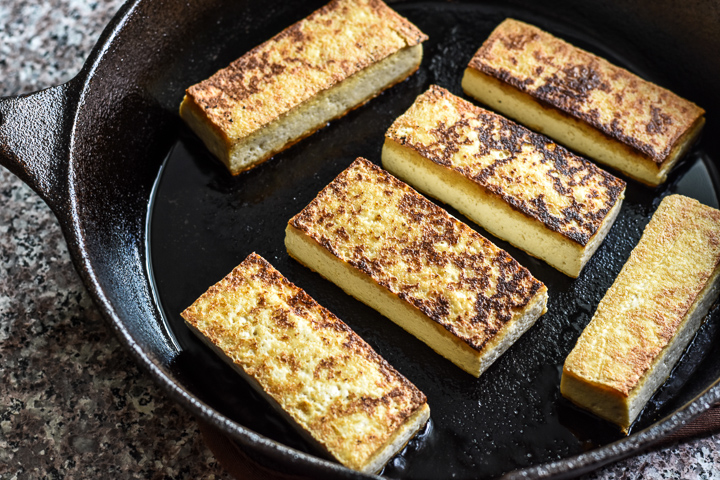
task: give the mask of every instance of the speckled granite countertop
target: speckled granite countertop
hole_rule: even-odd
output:
[[[108,474],[115,478],[229,478],[204,444],[195,419],[168,399],[132,361],[106,326],[72,266],[60,229],[49,208],[25,185],[0,166],[0,479],[50,478],[97,478]],[[101,32],[123,1],[52,0],[42,3],[19,0],[0,1],[0,96],[21,94],[64,82],[75,76]],[[591,479],[720,478],[720,434],[631,458],[585,477]]]

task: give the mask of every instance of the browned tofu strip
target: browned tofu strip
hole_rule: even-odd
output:
[[[188,88],[180,108],[180,115],[203,141],[210,151],[226,164],[232,175],[251,168],[354,108],[416,71],[422,58],[422,42],[427,38],[422,32],[379,0],[334,0],[327,5],[260,45],[209,78]]]
[[[286,231],[286,245],[290,255],[344,289],[348,293],[374,308],[469,373],[478,376],[487,368],[546,311],[547,288],[505,252],[391,175],[361,157],[334,180],[301,212],[289,221]]]
[[[605,60],[570,44],[534,26],[508,18],[496,28],[472,58],[463,78],[463,88],[467,93],[494,109],[546,135],[588,157],[617,169],[627,175],[649,185],[657,185],[664,182],[670,169],[686,153],[697,137],[704,122],[704,109]]]
[[[182,313],[187,326],[256,388],[303,434],[330,456],[349,468],[373,474],[399,451],[430,417],[425,395],[394,369],[342,321],[285,278],[259,255],[251,254],[225,278],[213,286]]]
[[[382,153],[383,167],[415,187],[453,206],[491,233],[540,258],[567,275],[577,277],[586,263],[602,242],[618,214],[624,196],[625,182],[600,169],[592,163],[575,155],[544,137],[491,112],[475,106],[437,86],[431,86],[387,131]]]
[[[683,196],[671,195],[664,199],[645,230],[641,239],[617,278],[600,303],[593,318],[583,332],[565,362],[561,383],[561,393],[575,403],[627,430],[655,391],[665,380],[699,327],[710,307],[720,292],[720,211]]]

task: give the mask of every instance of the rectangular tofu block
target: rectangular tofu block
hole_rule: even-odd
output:
[[[576,277],[602,242],[618,214],[624,196],[625,182],[598,168],[592,163],[575,155],[541,135],[532,132],[496,114],[475,106],[440,87],[432,86],[387,130],[382,153],[383,166],[389,171],[418,189],[454,207],[494,235],[541,259],[569,276]]]
[[[368,100],[416,71],[422,59],[422,42],[428,38],[422,32],[379,0],[334,0],[327,5],[252,50],[208,79],[188,88],[180,108],[180,115],[213,154],[219,158],[234,175],[263,161]]]
[[[330,184],[301,212],[290,220],[287,226],[285,244],[290,255],[396,323],[467,372],[479,376],[546,311],[547,288],[505,252],[391,175],[364,159],[359,158]]]
[[[689,150],[704,124],[704,109],[605,60],[523,22],[508,18],[496,28],[470,61],[462,81],[465,92],[494,109],[550,137],[583,155],[614,168],[635,179],[652,186],[663,183],[672,167]]]
[[[638,245],[599,305],[593,318],[581,335],[565,362],[561,382],[561,393],[576,404],[618,425],[626,432],[656,389],[664,382],[702,322],[710,307],[720,292],[720,211],[703,205],[695,200],[678,195],[672,195],[665,198],[648,224]]]
[[[305,436],[330,456],[349,468],[369,473],[377,472],[410,440],[429,418],[429,408],[422,393],[383,359],[342,321],[285,278],[259,255],[251,254],[227,276],[212,287],[183,312],[182,316],[192,331],[245,378],[264,396]]]

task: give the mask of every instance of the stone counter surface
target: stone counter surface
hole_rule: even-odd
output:
[[[0,166],[0,479],[68,478],[230,479],[203,443],[195,418],[173,403],[131,359],[104,322],[71,263],[61,231],[49,208],[23,183]],[[105,26],[123,1],[49,0],[43,3],[20,0],[0,0],[0,96],[21,94],[65,82],[76,74]],[[697,479],[720,478],[720,433],[632,458],[590,474],[586,479]]]

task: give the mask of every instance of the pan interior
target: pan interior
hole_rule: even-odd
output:
[[[283,243],[286,221],[309,203],[316,194],[359,155],[379,164],[384,131],[431,84],[438,84],[467,99],[459,85],[463,71],[473,53],[501,20],[512,17],[531,22],[662,85],[664,72],[647,70],[641,56],[625,49],[622,56],[581,26],[503,6],[423,3],[401,3],[395,8],[429,35],[423,62],[417,74],[255,169],[232,178],[193,133],[178,122],[177,139],[162,168],[153,193],[147,236],[151,275],[167,328],[176,341],[178,352],[170,368],[184,387],[222,414],[270,438],[303,451],[313,450],[239,377],[188,331],[178,314],[253,251],[263,256],[287,277],[346,322],[376,350],[427,395],[433,418],[424,432],[384,469],[390,478],[491,478],[508,471],[571,456],[624,438],[617,429],[573,407],[559,396],[559,380],[563,361],[632,250],[661,198],[671,193],[682,193],[718,207],[717,177],[704,141],[697,145],[664,186],[652,190],[629,179],[625,203],[608,237],[576,281],[486,233],[453,209],[447,210],[506,250],[549,287],[549,312],[479,379],[466,374],[400,328],[288,257]],[[704,325],[671,377],[651,401],[632,430],[641,430],[683,405],[715,379],[705,371],[718,371],[717,312]]]

